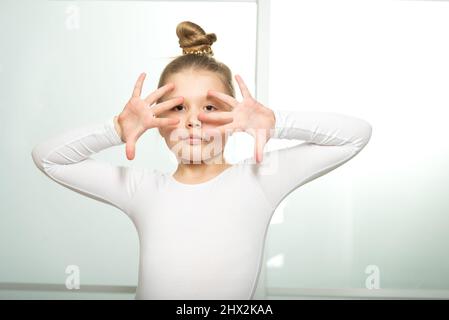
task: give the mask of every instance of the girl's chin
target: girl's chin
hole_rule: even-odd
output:
[[[195,142],[191,143],[187,142],[186,144],[185,142],[185,146],[190,147],[194,147],[203,146],[207,144],[206,142]]]

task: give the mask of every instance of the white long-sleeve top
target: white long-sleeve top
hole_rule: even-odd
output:
[[[289,193],[308,182],[327,173],[348,161],[361,151],[371,138],[372,126],[364,120],[346,115],[327,112],[274,110],[276,120],[273,138],[303,140],[301,144],[264,153],[263,163],[257,165],[253,158],[242,160],[208,181],[197,184],[185,184],[174,179],[171,174],[148,168],[138,169],[131,166],[118,166],[94,159],[93,155],[107,148],[124,144],[115,130],[112,117],[101,123],[69,130],[35,146],[32,152],[32,157],[37,167],[51,179],[74,191],[118,208],[132,220],[138,232],[140,248],[138,284],[135,299],[253,299],[261,266],[265,239],[270,220],[277,206]]]

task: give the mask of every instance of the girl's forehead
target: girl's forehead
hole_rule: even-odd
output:
[[[178,76],[173,76],[167,79],[167,83],[172,83],[175,85],[173,89],[166,93],[161,100],[163,101],[172,98],[182,96],[188,100],[214,100],[215,98],[207,95],[209,90],[212,90],[221,92],[226,93],[226,89],[220,79],[215,76],[197,76],[187,75],[183,76],[177,75]]]
[[[176,90],[176,87],[188,89],[192,90],[196,88],[200,90],[206,90],[211,89],[220,91],[224,89],[224,85],[218,75],[210,71],[184,71],[171,75],[167,80],[167,82],[173,82]]]

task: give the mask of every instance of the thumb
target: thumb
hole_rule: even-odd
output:
[[[135,140],[133,139],[129,139],[126,144],[126,156],[128,160],[133,160],[135,156]]]

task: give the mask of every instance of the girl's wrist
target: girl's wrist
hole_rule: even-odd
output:
[[[121,128],[118,122],[118,116],[115,116],[114,119],[114,126],[117,133],[122,141],[122,142],[126,142],[123,140]]]
[[[276,124],[276,117],[274,112],[271,108],[270,110],[270,114],[272,118],[272,129],[274,129]]]

